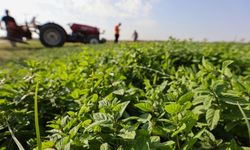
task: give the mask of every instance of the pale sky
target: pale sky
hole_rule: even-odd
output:
[[[102,30],[107,31],[101,36],[109,39],[113,39],[114,27],[118,22],[122,22],[121,33],[121,39],[131,39],[132,34],[135,29],[138,31],[140,39],[147,40],[166,40],[170,36],[171,36],[181,39],[186,39],[191,38],[195,40],[202,40],[206,38],[211,41],[229,41],[245,39],[246,41],[250,41],[250,0],[0,0],[0,17],[4,16],[4,10],[9,8],[11,16],[12,16],[16,19],[19,24],[23,24],[25,20],[30,20],[33,16],[37,16],[37,20],[42,23],[53,22],[60,24],[70,33],[70,30],[67,24],[75,22],[99,27]],[[0,36],[5,36],[4,32],[0,30]]]

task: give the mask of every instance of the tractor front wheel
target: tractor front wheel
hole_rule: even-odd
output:
[[[53,23],[48,23],[40,27],[40,40],[43,45],[47,47],[59,47],[63,46],[66,40],[66,37],[67,35],[65,31],[60,25]]]
[[[91,44],[99,44],[99,40],[98,37],[92,36],[88,38],[90,39],[87,41]]]

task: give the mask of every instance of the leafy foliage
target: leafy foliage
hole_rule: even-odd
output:
[[[34,95],[38,100],[38,113],[42,144],[42,148],[63,149],[120,149],[160,149],[239,149],[250,146],[248,132],[242,132],[247,130],[250,113],[249,101],[250,95],[250,48],[249,44],[227,43],[200,43],[189,41],[181,41],[170,39],[169,41],[160,43],[150,43],[122,44],[114,48],[112,46],[95,49],[84,47],[81,53],[74,53],[51,60],[46,58],[27,61],[16,70],[17,64],[10,68],[4,68],[0,73],[0,149],[15,149],[16,145],[12,138],[14,134],[25,149],[33,149],[39,147],[36,143],[34,112]],[[8,127],[13,130],[13,135],[9,132]],[[40,84],[35,93],[36,83]]]

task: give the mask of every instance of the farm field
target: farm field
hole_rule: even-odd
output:
[[[17,44],[17,48],[12,48],[7,40],[0,40],[0,65],[2,66],[6,65],[11,62],[16,63],[22,63],[22,61],[31,58],[36,58],[40,57],[47,58],[59,57],[72,53],[76,53],[82,51],[82,46],[84,46],[84,44],[74,43],[68,43],[63,46],[65,47],[57,48],[53,48],[53,50],[48,48],[45,48],[38,40],[34,40],[30,41],[28,45],[24,44]],[[89,45],[86,47],[94,47],[94,49],[100,49],[97,47],[103,47],[103,45]],[[108,46],[112,44],[106,44]]]
[[[158,150],[175,149],[179,150],[186,149],[227,149],[233,150],[250,148],[250,126],[249,122],[250,112],[250,44],[218,42],[214,43],[188,41],[182,41],[170,38],[167,42],[124,42],[115,45],[111,42],[100,45],[68,44],[60,48],[45,49],[38,41],[33,41],[28,45],[20,45],[16,48],[12,48],[6,43],[0,43],[0,150],[25,149],[33,149],[80,150],[84,149],[121,150]]]

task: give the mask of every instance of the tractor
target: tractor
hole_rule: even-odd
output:
[[[100,32],[98,28],[86,25],[74,23],[70,25],[71,31],[72,29],[72,34],[67,34],[64,28],[59,25],[55,23],[46,23],[46,24],[39,26],[37,26],[37,27],[39,31],[39,38],[42,44],[47,47],[54,47],[63,46],[65,42],[80,42],[84,43],[97,44],[106,42],[106,40],[104,39],[100,39]]]
[[[23,40],[24,37],[28,40],[32,38],[31,34],[31,30],[29,28],[30,26],[34,28],[35,30],[33,31],[38,31],[40,42],[46,47],[59,47],[63,46],[65,42],[77,42],[94,44],[105,43],[106,41],[104,38],[100,39],[100,31],[97,27],[93,27],[88,25],[78,24],[76,23],[70,24],[70,28],[73,32],[71,34],[67,34],[66,30],[61,26],[58,24],[50,22],[42,25],[37,25],[34,17],[31,22],[31,25],[17,26],[16,26],[11,29],[11,33],[13,33],[6,39],[16,42],[26,43]]]

